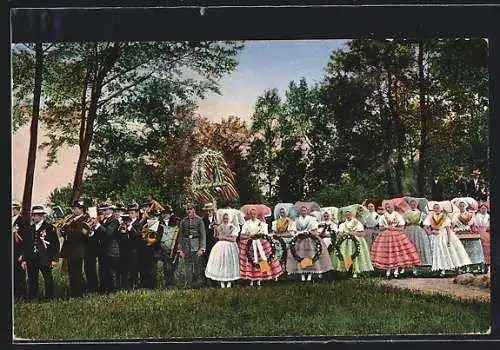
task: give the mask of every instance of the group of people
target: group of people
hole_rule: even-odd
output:
[[[385,270],[387,277],[400,275],[408,268],[416,277],[426,267],[444,277],[447,271],[485,273],[490,262],[489,217],[489,204],[485,202],[476,202],[471,198],[456,198],[451,201],[435,202],[409,197],[383,201],[381,206],[375,199],[366,199],[364,203],[348,206],[337,211],[339,217],[334,218],[330,210],[313,210],[306,205],[300,207],[298,217],[293,211],[293,205],[285,203],[277,206],[279,216],[270,222],[254,208],[249,211],[249,218],[245,220],[241,211],[234,209],[221,209],[219,215],[221,223],[216,226],[216,235],[219,239],[210,253],[206,270],[206,276],[221,283],[221,287],[230,287],[233,280],[250,280],[250,286],[259,285],[262,280],[277,280],[282,274],[299,275],[302,281],[312,281],[315,274],[320,279],[327,271],[350,272],[355,279],[360,273],[368,273],[376,269]],[[426,210],[418,209],[423,202],[431,207]],[[366,213],[360,215],[359,207],[366,207]]]
[[[68,276],[71,296],[80,297],[87,293],[106,293],[123,289],[156,288],[158,284],[157,271],[160,261],[163,266],[164,288],[180,287],[174,276],[180,259],[184,259],[186,287],[218,286],[229,289],[236,280],[247,280],[250,286],[260,286],[263,280],[277,280],[284,275],[297,275],[304,282],[323,277],[329,271],[348,273],[354,278],[377,269],[385,271],[387,277],[398,277],[408,268],[416,277],[424,266],[444,277],[448,271],[485,273],[490,263],[489,214],[489,203],[468,197],[455,198],[450,201],[428,201],[424,198],[405,197],[381,201],[369,197],[363,203],[340,208],[281,203],[275,206],[274,217],[258,209],[265,205],[246,205],[246,210],[225,207],[217,209],[212,202],[203,205],[203,216],[196,215],[195,205],[185,206],[185,218],[177,217],[171,207],[162,205],[151,198],[141,206],[136,203],[125,208],[104,203],[94,208],[80,200],[71,204],[71,213],[54,224],[47,222],[47,211],[41,206],[33,206],[28,223],[21,220],[21,203],[12,204],[14,247],[14,291],[17,298],[38,299],[39,272],[43,275],[46,298],[54,297],[54,281],[52,270],[62,258],[64,270]]]
[[[156,201],[152,200],[141,207],[135,204],[127,208],[102,203],[97,209],[97,215],[91,215],[89,207],[82,201],[76,201],[71,206],[71,213],[54,223],[47,222],[47,211],[41,206],[34,206],[30,213],[30,221],[22,223],[21,204],[16,202],[12,206],[12,219],[14,242],[14,293],[16,298],[38,299],[38,278],[41,270],[45,284],[45,298],[54,298],[54,281],[52,270],[62,259],[62,266],[68,277],[71,297],[79,297],[89,293],[107,293],[125,289],[146,288],[155,288],[158,283],[157,273],[158,263],[163,262],[164,282],[166,288],[173,288],[176,284],[174,273],[180,257],[184,259],[186,277],[189,286],[200,286],[207,285],[209,281],[203,274],[207,262],[206,247],[214,244],[213,239],[205,234],[205,228],[210,224],[207,220],[196,215],[194,206],[187,206],[186,211],[187,215],[182,220],[174,214],[172,208],[162,206]]]

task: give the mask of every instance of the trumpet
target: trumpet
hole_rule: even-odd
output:
[[[126,216],[122,216],[123,219],[118,228],[118,232],[122,234],[126,234],[127,233],[127,229],[129,224],[131,220],[129,216],[128,215]]]

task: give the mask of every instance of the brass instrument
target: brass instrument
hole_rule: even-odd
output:
[[[143,224],[149,217],[148,212],[154,210],[161,212],[161,211],[165,210],[163,206],[157,201],[153,199],[151,199],[149,203],[149,206],[144,209],[142,219],[141,217],[140,223]]]
[[[53,225],[54,227],[54,229],[59,236],[64,235],[64,230],[69,224],[75,216],[73,213],[71,213],[67,215],[59,221]]]
[[[175,264],[176,263],[178,259],[180,254],[179,254],[177,249],[179,236],[180,230],[180,220],[176,220],[176,228],[174,234],[174,238],[172,242],[172,246],[170,250],[170,258],[172,259],[172,263]]]
[[[82,232],[86,237],[94,228],[95,225],[99,220],[100,222],[99,218],[92,218],[87,215],[85,215],[85,221],[82,222]]]
[[[142,227],[141,232],[141,239],[145,241],[147,246],[150,246],[158,242],[158,237],[157,232],[150,229],[148,224],[147,223]]]
[[[127,233],[127,229],[129,224],[131,220],[129,216],[128,215],[126,216],[122,216],[123,219],[118,228],[118,232],[122,234],[126,234]]]

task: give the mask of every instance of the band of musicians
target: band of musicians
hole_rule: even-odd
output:
[[[59,263],[68,278],[70,297],[80,297],[93,293],[112,293],[122,290],[166,288],[197,288],[204,287],[231,288],[235,281],[242,280],[248,287],[261,286],[262,281],[277,281],[288,274],[304,282],[321,280],[326,273],[333,271],[350,274],[353,279],[378,269],[386,271],[386,276],[396,278],[407,270],[417,277],[424,266],[443,277],[450,271],[484,273],[490,264],[489,200],[473,194],[449,200],[406,197],[380,201],[369,197],[361,203],[340,208],[322,207],[313,202],[277,203],[273,211],[264,204],[245,205],[239,209],[231,208],[227,203],[216,209],[216,202],[203,204],[201,217],[196,211],[196,205],[184,205],[182,218],[176,215],[173,208],[150,197],[140,205],[136,201],[128,206],[103,203],[96,205],[81,198],[70,205],[70,212],[53,222],[48,221],[48,211],[42,206],[33,206],[30,211],[31,223],[21,221],[22,203],[12,202],[12,227],[14,246],[14,294],[16,298],[29,300],[52,299],[55,295],[53,270]],[[185,281],[178,281],[176,272],[183,259]],[[161,262],[164,285],[159,285],[158,270]],[[44,296],[39,295],[39,276],[43,278]]]

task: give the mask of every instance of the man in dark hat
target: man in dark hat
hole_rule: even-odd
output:
[[[203,256],[204,260],[204,267],[205,269],[208,262],[208,258],[212,249],[216,242],[214,234],[214,230],[217,225],[216,217],[215,213],[215,209],[212,203],[205,203],[203,207],[204,214],[203,217],[203,221],[205,226],[206,238],[206,251]],[[214,281],[204,276],[205,284],[209,287],[214,287],[216,286]]]
[[[14,254],[13,258],[14,270],[14,296],[17,298],[26,298],[26,274],[25,270],[21,266],[22,257],[23,249],[23,243],[24,241],[22,237],[21,230],[22,225],[21,222],[21,203],[13,200],[12,207],[12,229],[14,244]]]
[[[128,244],[122,245],[123,258],[121,259],[122,263],[126,266],[125,270],[129,270],[123,282],[126,288],[137,288],[139,285],[139,274],[140,266],[139,253],[140,245],[142,244],[141,239],[141,226],[139,218],[139,207],[135,205],[131,205],[128,209],[129,222],[127,222],[126,231],[124,234]]]
[[[178,247],[179,254],[184,258],[185,267],[186,281],[187,287],[199,287],[204,281],[204,256],[206,249],[206,236],[205,227],[202,218],[196,215],[195,209],[193,205],[186,205],[187,216],[180,222],[180,237]]]
[[[47,213],[42,206],[34,206],[31,211],[33,223],[32,226],[33,236],[25,237],[25,242],[21,265],[23,269],[28,271],[29,300],[38,299],[38,284],[39,272],[42,273],[45,285],[45,294],[46,298],[50,299],[54,297],[54,281],[52,273],[52,269],[56,266],[60,249],[59,242],[53,225],[46,222],[45,217]]]
[[[145,220],[143,216],[140,230],[141,234],[141,238],[139,246],[140,279],[140,286],[143,288],[154,289],[156,285],[156,265],[155,254],[159,245],[157,239],[150,237],[155,235],[157,235],[160,224],[159,215],[160,217],[160,212],[153,210],[149,210],[145,215]],[[148,233],[143,236],[143,232]]]
[[[95,233],[99,240],[101,246],[99,264],[99,271],[101,282],[101,290],[105,292],[112,292],[117,291],[119,280],[119,265],[120,249],[118,240],[119,238],[118,228],[119,224],[117,219],[113,215],[113,209],[108,204],[104,203],[99,206],[98,210],[101,212],[101,219],[96,224],[94,228]]]
[[[88,218],[84,214],[86,209],[83,203],[76,201],[70,206],[73,214],[61,227],[61,236],[65,239],[61,251],[61,256],[67,261],[67,265],[71,296],[76,297],[81,297],[83,294],[83,276],[82,267],[85,254],[85,247],[87,236],[92,233],[86,230],[85,224]]]
[[[466,191],[467,197],[471,197],[477,201],[486,201],[488,198],[487,188],[486,183],[480,178],[481,172],[477,169],[471,173],[472,179],[466,183]]]

